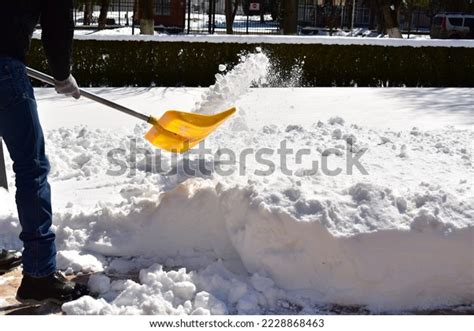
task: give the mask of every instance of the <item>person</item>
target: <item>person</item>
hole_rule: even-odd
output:
[[[79,98],[80,92],[76,82],[70,71],[70,59],[74,27],[72,15],[73,5],[72,0],[17,0],[0,2],[0,134],[3,138],[13,163],[13,167],[16,177],[16,202],[21,229],[20,238],[23,243],[22,261],[23,265],[23,277],[16,296],[20,302],[41,301],[49,301],[64,302],[76,299],[87,293],[87,287],[66,280],[56,269],[56,256],[55,235],[52,229],[51,191],[47,176],[51,166],[45,154],[45,142],[37,111],[37,106],[31,84],[26,72],[25,61],[34,28],[39,21],[42,30],[41,39],[51,73],[55,80],[56,92]]]

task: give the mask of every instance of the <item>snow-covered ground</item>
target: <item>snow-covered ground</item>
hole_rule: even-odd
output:
[[[386,46],[399,47],[403,46],[414,47],[461,47],[474,48],[474,40],[456,40],[434,39],[417,39],[377,38],[371,37],[361,38],[357,38],[346,36],[300,36],[278,35],[226,35],[222,34],[206,35],[201,34],[177,35],[173,35],[161,34],[153,36],[141,35],[130,35],[93,33],[86,35],[75,35],[74,39],[81,40],[96,40],[149,41],[172,42],[197,42],[220,43],[268,44],[312,44],[335,45],[365,45]]]
[[[358,28],[351,31],[345,31],[338,29],[330,34],[329,29],[321,28],[308,29],[315,31],[312,33],[308,32],[299,38],[308,38],[308,35],[327,36],[331,36],[332,38],[345,37],[381,38],[387,39],[388,35],[381,36],[377,33],[367,29]],[[133,29],[130,25],[118,28],[101,30],[87,29],[75,29],[75,36],[90,36],[88,37],[105,35],[112,36],[121,36],[140,35],[140,27],[138,26]],[[412,34],[408,35],[403,33],[403,39],[421,39],[425,40],[430,39],[430,34]],[[248,29],[250,34],[257,33],[263,33],[263,31],[273,31],[275,28],[271,26],[266,30],[261,30],[264,28],[255,25]],[[234,33],[246,33],[246,27],[241,25],[235,29]],[[155,32],[154,35],[166,36],[166,34]],[[216,32],[222,32],[226,28],[218,28]],[[40,36],[40,31],[35,32],[35,36]],[[205,27],[201,26],[195,28],[205,29]]]
[[[474,135],[474,89],[248,88],[252,84],[265,84],[275,73],[268,73],[268,59],[262,54],[248,55],[235,69],[216,75],[217,84],[208,89],[186,88],[104,88],[91,91],[143,112],[158,115],[171,108],[206,113],[221,111],[235,104],[240,112],[206,141],[207,153],[175,157],[169,153],[156,151],[142,140],[148,125],[84,99],[77,101],[57,96],[51,89],[36,89],[41,119],[46,133],[47,149],[52,166],[51,177],[58,248],[58,264],[66,273],[95,272],[88,285],[100,298],[87,297],[64,305],[63,310],[69,314],[216,314],[294,313],[311,314],[326,310],[329,304],[362,306],[373,312],[411,311],[474,303],[474,207],[472,158]],[[21,248],[13,191],[0,191],[0,247]],[[347,164],[352,159],[361,162],[350,174]],[[337,175],[331,174],[337,167],[343,171]],[[10,170],[10,186],[15,184]]]
[[[217,34],[180,34],[174,35],[155,33],[155,35],[140,35],[140,29],[135,27],[135,35],[132,35],[132,27],[123,27],[115,29],[98,31],[90,30],[76,30],[74,38],[77,40],[91,40],[112,41],[116,40],[127,41],[148,41],[171,42],[192,42],[225,43],[260,44],[312,44],[335,45],[366,45],[400,47],[404,46],[411,47],[457,47],[474,48],[474,40],[462,40],[430,39],[426,36],[412,37],[409,39],[385,38],[380,38],[366,30],[360,29],[356,29],[359,38],[355,38],[348,33],[340,31],[335,31],[333,36],[325,35],[300,35],[296,36],[284,35],[261,35],[255,34],[245,35],[233,34],[235,35]],[[41,39],[41,30],[36,30],[32,38]]]

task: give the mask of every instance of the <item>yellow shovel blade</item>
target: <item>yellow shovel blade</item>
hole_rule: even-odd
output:
[[[150,143],[157,147],[171,152],[180,153],[184,153],[204,139],[218,127],[227,119],[236,112],[236,107],[214,115],[206,115],[176,111],[168,111],[159,119],[151,117],[149,122],[153,125],[145,137]]]

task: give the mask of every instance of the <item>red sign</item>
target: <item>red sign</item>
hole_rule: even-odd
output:
[[[250,5],[249,10],[252,11],[260,11],[260,3],[250,3]]]

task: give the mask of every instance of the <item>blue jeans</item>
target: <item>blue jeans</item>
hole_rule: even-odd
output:
[[[20,237],[24,245],[23,258],[23,273],[33,277],[42,277],[52,274],[56,269],[56,258],[55,235],[51,228],[52,222],[51,192],[47,177],[50,167],[49,162],[45,154],[45,142],[37,111],[37,107],[31,84],[26,72],[24,64],[12,58],[0,57],[0,134],[5,142],[13,163],[13,169],[16,175],[16,200],[19,218],[22,229]]]

